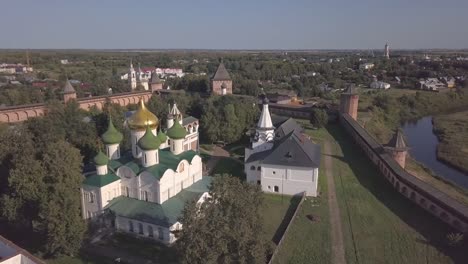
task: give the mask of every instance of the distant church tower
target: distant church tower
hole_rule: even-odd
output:
[[[384,49],[384,57],[387,59],[389,59],[390,53],[389,47],[388,43],[386,43]]]
[[[340,102],[340,113],[344,114],[348,114],[355,120],[357,120],[357,115],[359,96],[354,85],[352,84],[350,85],[349,85],[345,92],[344,91],[341,95]]]
[[[232,80],[223,63],[221,62],[217,69],[216,73],[215,74],[212,79],[211,86],[212,84],[212,93],[216,95],[221,95],[232,94]]]
[[[128,74],[128,81],[132,91],[136,89],[137,85],[136,73],[133,67],[133,64],[131,60],[129,71]]]

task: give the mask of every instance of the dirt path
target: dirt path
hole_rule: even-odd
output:
[[[333,175],[332,170],[333,163],[331,155],[333,154],[331,148],[331,143],[328,141],[324,141],[324,154],[327,154],[324,156],[325,162],[325,174],[327,179],[329,210],[330,224],[331,228],[332,262],[330,263],[337,264],[346,264],[342,229],[341,224],[340,210],[337,202],[335,184]]]
[[[227,157],[231,157],[230,156],[229,152],[218,146],[214,146],[214,147],[211,153],[211,157],[206,164],[206,170],[204,174],[205,175],[211,175],[211,173],[213,169],[221,158]]]

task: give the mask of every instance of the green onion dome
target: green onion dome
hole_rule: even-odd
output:
[[[99,166],[103,166],[108,164],[109,160],[107,156],[101,151],[99,151],[97,155],[94,158],[94,163]]]
[[[109,122],[107,131],[103,134],[102,135],[102,139],[105,144],[116,144],[120,143],[123,139],[123,134],[118,131],[113,124],[112,121],[111,117],[109,117]]]
[[[172,139],[184,139],[187,134],[187,132],[185,128],[179,123],[179,119],[177,118],[174,123],[174,125],[170,128],[169,128],[167,132],[167,136]]]
[[[144,150],[153,150],[158,149],[161,143],[159,139],[152,133],[150,126],[147,126],[146,132],[145,132],[144,136],[139,139],[138,144],[139,147]]]
[[[157,136],[157,137],[161,143],[162,143],[166,142],[167,138],[167,135],[163,132],[161,131],[163,130],[159,130],[159,132]]]

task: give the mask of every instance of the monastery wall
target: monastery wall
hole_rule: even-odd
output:
[[[113,103],[118,104],[122,106],[126,106],[130,104],[137,104],[141,97],[146,103],[152,96],[152,93],[149,91],[140,91],[136,92],[121,93],[109,96],[101,96],[82,98],[76,99],[81,109],[88,110],[94,106],[101,110],[108,99]],[[13,123],[22,122],[30,118],[44,116],[47,112],[47,108],[45,104],[30,104],[28,105],[22,105],[9,107],[0,109],[0,122],[9,123]]]
[[[363,151],[377,167],[385,179],[402,195],[430,213],[461,232],[465,233],[468,232],[468,206],[462,204],[453,198],[435,188],[405,171],[394,159],[391,155],[384,150],[383,146],[379,143],[355,120],[349,114],[345,113],[340,116],[340,123]]]

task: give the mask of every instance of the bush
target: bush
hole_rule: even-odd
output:
[[[328,115],[326,111],[322,109],[315,108],[312,110],[311,123],[311,124],[318,128],[324,127],[327,124],[328,120]]]

